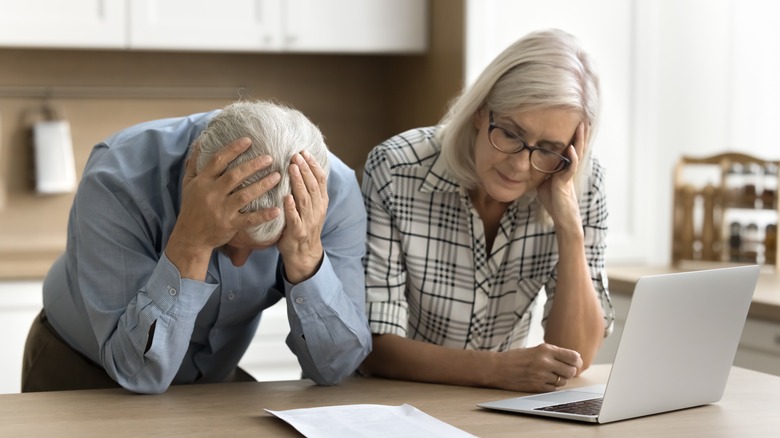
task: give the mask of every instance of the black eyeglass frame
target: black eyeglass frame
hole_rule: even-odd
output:
[[[493,148],[505,154],[516,154],[528,149],[529,151],[529,159],[530,163],[535,170],[547,174],[554,174],[564,170],[571,165],[571,159],[541,147],[531,146],[526,141],[516,134],[502,127],[495,124],[493,115],[493,111],[489,111],[489,116],[488,139]],[[531,157],[536,150],[542,150],[544,153],[551,154],[557,157],[561,160],[561,164],[555,170],[551,171],[540,169],[534,164]],[[494,142],[492,138],[492,132],[496,129],[500,129],[509,137],[516,139],[522,146],[520,149],[513,151],[506,151],[498,147]]]

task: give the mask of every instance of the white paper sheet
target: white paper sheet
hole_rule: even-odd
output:
[[[348,405],[286,410],[282,411],[264,410],[287,422],[308,438],[333,438],[356,437],[386,438],[395,437],[409,438],[420,437],[465,438],[474,436],[435,418],[407,404],[396,406],[365,404]]]

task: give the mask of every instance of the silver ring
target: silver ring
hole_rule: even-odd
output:
[[[554,386],[558,386],[559,382],[560,384],[561,377],[562,376],[558,375],[556,381],[555,380]]]

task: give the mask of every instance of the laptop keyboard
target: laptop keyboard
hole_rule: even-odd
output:
[[[594,398],[596,399],[591,399],[554,405],[534,409],[534,410],[543,411],[567,413],[583,415],[598,415],[601,407],[603,398]]]

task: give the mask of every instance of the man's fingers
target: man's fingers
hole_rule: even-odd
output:
[[[244,213],[236,216],[236,222],[233,226],[238,230],[245,229],[268,222],[279,216],[281,212],[279,208],[275,207],[263,209],[254,212]]]
[[[257,198],[264,195],[281,181],[281,176],[278,172],[274,172],[247,186],[235,191],[228,199],[230,210],[237,211],[243,208]]]
[[[303,157],[301,154],[296,154],[293,158],[294,163],[298,167],[305,189],[313,196],[319,194],[320,188],[317,179],[313,173],[309,164]]]
[[[292,228],[296,228],[300,226],[301,220],[300,213],[298,212],[294,198],[292,195],[286,195],[284,199],[284,204],[286,226]]]
[[[327,176],[325,170],[321,167],[312,154],[307,151],[303,151],[301,154],[305,161],[316,182],[317,186],[321,192],[326,190]]]
[[[294,198],[294,203],[298,209],[302,211],[310,208],[312,204],[312,197],[307,188],[301,171],[301,167],[296,163],[290,165],[289,171],[291,182],[291,191]]]
[[[193,178],[197,173],[197,162],[198,156],[200,152],[200,146],[197,142],[190,145],[190,154],[186,160],[185,171],[185,177]]]
[[[223,174],[230,163],[242,153],[246,151],[251,145],[251,139],[244,137],[233,141],[215,153],[211,159],[206,163],[201,171],[201,173],[217,177]]]
[[[241,164],[226,172],[221,176],[219,178],[227,191],[232,192],[243,184],[248,178],[270,166],[273,160],[271,156],[265,154],[264,156],[256,157]]]

